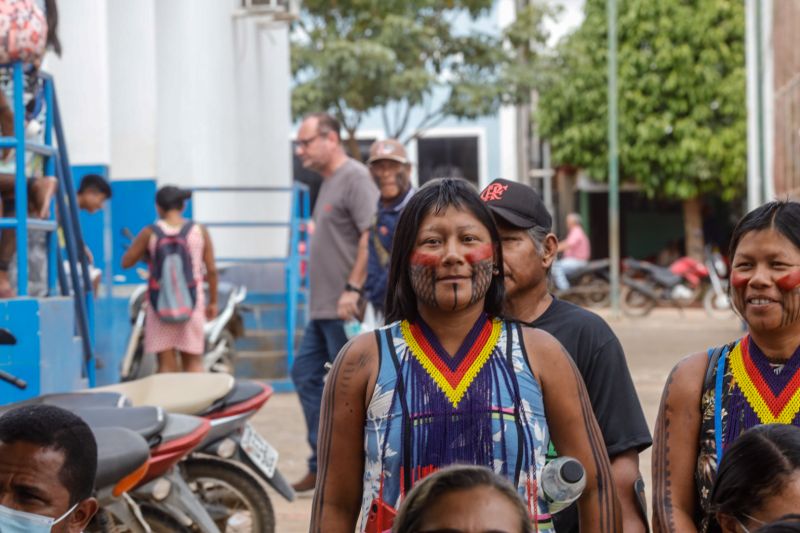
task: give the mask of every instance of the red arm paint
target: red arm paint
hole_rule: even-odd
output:
[[[732,286],[737,289],[745,287],[750,281],[750,277],[745,276],[733,270],[730,277],[730,281]]]
[[[421,252],[414,252],[410,259],[410,263],[413,265],[429,267],[434,267],[438,265],[440,261],[440,259],[438,255]]]
[[[796,270],[778,279],[776,283],[783,292],[788,292],[800,286],[800,270]]]
[[[493,256],[493,245],[490,243],[485,243],[478,246],[471,252],[465,254],[465,259],[471,264],[475,264],[475,263],[489,259]]]

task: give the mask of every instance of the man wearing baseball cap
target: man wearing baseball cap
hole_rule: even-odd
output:
[[[621,344],[606,322],[595,314],[571,303],[556,298],[548,292],[548,274],[558,252],[558,238],[551,232],[552,218],[537,193],[527,185],[497,178],[480,195],[495,216],[502,243],[506,296],[506,314],[532,327],[543,329],[559,340],[573,358],[584,380],[612,464],[612,473],[622,507],[624,532],[646,532],[646,514],[638,454],[653,443],[632,381]],[[573,506],[553,516],[558,533],[579,531],[577,507]]]
[[[371,146],[368,166],[371,174],[380,191],[380,197],[374,222],[370,230],[368,254],[367,279],[364,288],[364,295],[375,311],[377,322],[382,323],[384,303],[388,278],[389,261],[392,241],[399,216],[414,192],[410,179],[411,166],[404,145],[395,139],[378,140]]]

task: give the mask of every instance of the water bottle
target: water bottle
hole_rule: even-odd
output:
[[[586,483],[585,471],[581,463],[572,457],[563,456],[555,459],[548,463],[542,471],[540,485],[548,505],[549,513],[554,514],[567,507],[581,496]]]
[[[349,340],[361,333],[361,322],[356,319],[350,319],[345,321],[343,325],[346,337]]]

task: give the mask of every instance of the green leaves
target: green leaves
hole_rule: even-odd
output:
[[[710,191],[730,199],[743,194],[746,172],[746,126],[743,3],[724,0],[619,0],[618,61],[620,166],[623,180],[636,181],[649,194],[684,200]],[[607,57],[605,0],[587,0],[585,21],[581,27],[560,44],[556,56],[549,60],[539,106],[539,119],[544,135],[550,139],[554,163],[583,167],[596,179],[606,180],[607,171]]]
[[[489,15],[493,0],[313,0],[304,2],[301,18],[295,24],[292,46],[292,69],[295,80],[292,103],[294,117],[315,111],[328,110],[337,115],[352,136],[366,112],[375,109],[382,110],[386,131],[395,136],[414,134],[448,115],[464,118],[473,118],[493,112],[502,104],[526,101],[537,78],[531,62],[546,37],[541,22],[547,11],[530,7],[519,13],[519,19],[501,35],[482,33],[473,28],[476,17]],[[409,124],[413,109],[423,109],[421,123]],[[442,93],[436,99],[432,98],[435,91]]]

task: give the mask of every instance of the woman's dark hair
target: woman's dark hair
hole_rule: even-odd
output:
[[[758,511],[768,497],[779,492],[790,477],[800,469],[800,428],[792,425],[775,424],[757,426],[746,431],[727,449],[719,466],[717,477],[711,494],[709,514],[709,532],[719,532],[721,529],[716,519],[716,513],[729,515],[744,523],[748,520],[747,515],[752,515]]]
[[[404,319],[412,321],[418,319],[417,299],[412,287],[409,272],[409,261],[415,247],[421,222],[429,213],[440,214],[451,206],[471,213],[488,229],[492,242],[499,274],[493,277],[485,298],[484,311],[491,316],[501,316],[504,296],[502,251],[500,245],[500,237],[491,213],[474,188],[465,180],[454,178],[444,178],[429,182],[414,194],[404,209],[398,221],[393,239],[389,276],[385,306],[386,323]]]
[[[420,530],[427,510],[441,497],[450,492],[463,491],[481,487],[491,488],[501,494],[516,508],[520,524],[520,533],[532,533],[533,529],[527,510],[521,498],[508,480],[496,474],[486,467],[469,465],[458,465],[445,468],[428,476],[415,485],[403,502],[393,524],[392,533],[414,533]]]
[[[737,248],[744,235],[750,232],[770,229],[774,229],[791,241],[800,250],[800,202],[788,201],[774,201],[763,205],[747,213],[737,224],[732,234],[729,249],[729,260],[733,260]]]

